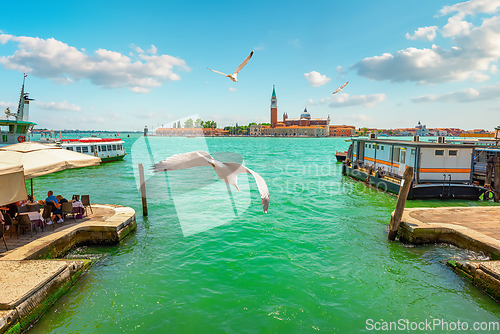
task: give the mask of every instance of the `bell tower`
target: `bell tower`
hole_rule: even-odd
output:
[[[277,101],[274,84],[273,86],[273,91],[271,99],[271,122],[271,128],[275,128],[277,125]]]

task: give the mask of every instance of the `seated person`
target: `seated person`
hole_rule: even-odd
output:
[[[58,201],[61,205],[61,207],[57,210],[55,211],[60,213],[58,215],[60,218],[62,215],[62,204],[68,202],[67,198],[66,200],[62,195],[57,195],[56,197]],[[60,222],[62,221],[57,221]]]
[[[11,218],[14,218],[16,216],[17,212],[17,206],[15,202],[7,205],[6,206],[8,209],[7,213],[8,212]]]
[[[47,224],[51,225],[54,220],[55,222],[55,218],[59,217],[58,223],[62,223],[63,221],[61,217],[62,211],[61,207],[62,205],[58,202],[57,197],[53,195],[53,191],[49,191],[47,195],[48,196],[43,204],[47,205],[51,205],[53,210],[52,213],[53,213],[52,220]]]
[[[30,204],[34,204],[39,203],[35,200],[35,196],[33,195],[28,195],[28,202],[26,203]]]

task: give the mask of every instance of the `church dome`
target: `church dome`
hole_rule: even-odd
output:
[[[305,108],[303,112],[300,116],[301,119],[310,119],[311,117],[307,110],[307,108]]]

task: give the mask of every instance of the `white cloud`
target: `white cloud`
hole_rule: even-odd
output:
[[[454,102],[463,103],[479,101],[486,100],[495,100],[500,99],[500,83],[495,84],[497,85],[484,86],[477,90],[472,88],[465,89],[460,91],[448,93],[440,95],[426,95],[414,98],[411,101],[415,103],[442,102]]]
[[[408,33],[406,34],[406,38],[412,40],[418,40],[416,39],[431,41],[436,37],[436,30],[439,28],[436,26],[431,26],[427,27],[424,27],[418,28],[418,30],[414,32],[414,35],[412,36]]]
[[[491,65],[490,70],[490,71],[492,74],[496,74],[498,72],[498,68],[497,65]]]
[[[349,107],[356,106],[373,107],[377,104],[381,102],[386,101],[387,99],[385,94],[358,95],[351,96],[345,93],[337,93],[331,97],[327,98],[323,101],[329,101],[329,107],[334,108]]]
[[[6,102],[0,101],[0,108],[10,108],[11,113],[12,112],[16,112],[18,104],[16,103],[10,102]],[[0,112],[0,117],[3,117],[4,115],[4,113],[2,112]],[[13,109],[16,108],[16,110]]]
[[[262,50],[266,49],[264,48],[266,47],[262,44],[258,46],[253,48],[253,49],[257,51]]]
[[[153,45],[151,45],[151,48],[147,50],[148,53],[156,55],[157,51],[157,48]]]
[[[229,87],[229,91],[232,92],[238,91],[237,90],[237,88]]]
[[[311,99],[309,99],[306,104],[308,106],[315,106],[319,104],[317,103],[316,103]]]
[[[449,6],[445,6],[438,12],[443,16],[456,12],[458,16],[464,17],[467,15],[472,15],[480,13],[491,14],[497,12],[500,8],[500,2],[496,0],[471,0]]]
[[[469,22],[463,20],[458,16],[453,16],[448,19],[448,23],[444,26],[441,32],[444,37],[451,37],[455,36],[466,35],[470,33],[470,30],[473,26],[473,24]]]
[[[336,68],[338,74],[343,76],[344,74],[344,70],[342,66],[338,66],[337,69]]]
[[[38,38],[0,34],[0,43],[4,44],[8,42],[18,43],[18,49],[12,55],[0,57],[0,63],[6,69],[29,73],[38,77],[51,79],[57,83],[67,83],[87,78],[92,83],[103,88],[117,88],[124,87],[137,92],[149,92],[151,88],[161,86],[162,82],[180,80],[179,74],[173,72],[174,68],[189,71],[184,60],[167,55],[158,55],[147,56],[143,54],[139,55],[142,60],[132,62],[130,58],[117,52],[101,49],[96,50],[93,55],[89,56],[62,42],[51,38],[45,40]]]
[[[446,7],[441,11],[443,14],[457,12],[456,18],[450,18],[449,22],[443,29],[443,35],[454,38],[449,41],[456,44],[448,49],[434,45],[430,48],[417,49],[412,47],[392,53],[385,53],[379,56],[369,57],[354,64],[351,68],[356,70],[357,74],[372,80],[387,80],[394,82],[414,81],[420,84],[427,84],[466,80],[479,81],[488,79],[488,75],[482,72],[490,70],[492,62],[497,62],[500,56],[500,16],[495,16],[488,18],[484,18],[480,26],[474,27],[467,22],[461,20],[466,14],[483,13],[494,13],[500,6],[497,0],[494,5],[491,1],[481,0],[473,0],[464,3]]]
[[[322,75],[318,72],[314,71],[308,73],[304,73],[305,80],[306,79],[309,83],[309,85],[313,87],[317,87],[325,84],[331,81],[331,78],[327,78],[326,75]]]
[[[135,50],[137,53],[144,53],[144,50],[139,47],[136,47]]]
[[[68,103],[65,99],[64,101],[60,102],[42,102],[36,101],[35,104],[41,108],[44,109],[58,111],[81,111],[81,107],[77,106],[78,105]]]

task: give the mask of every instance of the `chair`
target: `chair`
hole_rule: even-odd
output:
[[[40,204],[36,203],[34,204],[28,204],[27,206],[28,212],[40,212]]]
[[[81,198],[82,205],[84,206],[85,210],[85,215],[87,215],[87,207],[91,207],[90,208],[93,215],[93,211],[90,203],[89,196],[90,195],[82,195]]]
[[[11,238],[14,227],[17,227],[17,221],[13,220],[8,213],[5,213],[4,216],[5,224],[3,225],[7,226],[11,226],[9,228],[10,233],[9,236]]]
[[[18,213],[21,213],[28,212],[28,207],[26,206],[22,206],[17,208]]]
[[[80,199],[80,195],[73,195],[72,200],[75,201],[79,201]]]
[[[42,215],[43,220],[45,225],[47,221],[50,221],[52,212],[51,205],[45,205],[44,208]],[[52,227],[53,225],[53,229],[55,229],[55,225],[53,222]]]
[[[4,224],[0,224],[0,238],[2,238],[3,239],[6,250],[8,251],[7,245],[5,240],[4,233]]]
[[[75,214],[73,210],[73,207],[71,202],[64,202],[66,203],[62,203],[62,212],[63,220],[65,220],[65,216],[69,214],[72,214],[75,221],[76,223],[76,218]]]
[[[33,223],[30,219],[28,215],[22,214],[20,215],[18,215],[18,227],[17,231],[18,237],[19,239],[19,229],[28,227],[30,228],[31,236],[32,238],[33,236],[32,232],[34,227],[35,227],[35,233],[37,233],[35,223]]]

